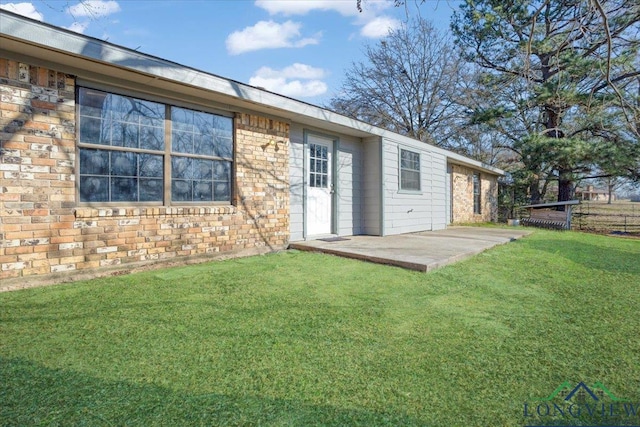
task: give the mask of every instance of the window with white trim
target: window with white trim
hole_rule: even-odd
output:
[[[231,117],[188,109],[92,89],[80,87],[78,96],[79,138],[79,195],[81,203],[99,202],[103,203],[118,202],[161,204],[231,203],[231,174],[233,154],[233,121]]]
[[[420,153],[415,152],[404,149],[400,149],[400,190],[407,191],[421,191],[420,164]]]

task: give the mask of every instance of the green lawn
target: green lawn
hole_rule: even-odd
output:
[[[426,274],[318,254],[288,252],[0,294],[0,425],[337,425],[521,426],[565,421],[577,426],[588,422],[577,417],[538,417],[539,401],[567,380],[571,385],[603,383],[614,398],[631,399],[634,408],[640,405],[640,241],[567,232],[538,231],[524,239],[495,248],[469,260]],[[612,418],[607,413],[597,422],[621,425],[640,425],[640,407],[636,416]],[[601,396],[601,401],[623,409],[623,404]],[[560,395],[547,405],[562,404]],[[528,417],[523,409],[528,402]]]

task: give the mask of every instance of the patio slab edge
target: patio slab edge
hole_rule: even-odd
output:
[[[513,233],[505,233],[503,229],[496,229],[497,233],[492,233],[485,229],[483,233],[477,233],[477,229],[470,227],[452,227],[446,230],[430,232],[413,233],[383,237],[367,236],[349,236],[344,242],[338,241],[332,242],[317,240],[290,243],[289,248],[305,251],[323,253],[380,264],[389,265],[422,272],[428,272],[471,257],[481,253],[493,247],[512,242],[531,233],[523,229]],[[382,255],[380,248],[390,247],[388,255]],[[423,244],[416,245],[416,240],[425,239]],[[420,247],[429,247],[425,252]],[[372,248],[369,252],[366,247]]]
[[[429,266],[427,264],[411,262],[362,254],[357,252],[328,248],[313,247],[302,243],[291,243],[288,249],[293,249],[310,252],[323,253],[337,256],[380,264],[389,265],[417,271],[425,272],[429,270]]]

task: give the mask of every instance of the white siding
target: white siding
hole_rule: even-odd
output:
[[[381,174],[381,167],[380,146],[381,142],[379,137],[372,137],[363,141],[362,186],[362,201],[363,225],[362,234],[371,235],[382,235],[381,224],[382,205],[381,202],[381,187],[382,183]]]
[[[343,236],[363,234],[362,207],[362,144],[359,139],[341,136],[339,141],[336,160],[336,178],[337,190],[336,194],[337,210],[337,234]]]
[[[305,206],[304,195],[304,176],[305,172],[304,153],[304,138],[305,130],[314,133],[324,135],[339,141],[334,148],[335,164],[334,174],[336,186],[336,193],[334,210],[336,231],[338,235],[355,235],[362,234],[364,229],[362,211],[363,145],[359,138],[335,134],[330,134],[319,129],[305,129],[300,124],[292,123],[290,127],[289,167],[290,171],[290,241],[299,241],[304,240],[304,210]]]
[[[435,150],[431,150],[430,146],[419,142],[401,143],[388,139],[384,139],[384,234],[388,235],[431,230],[444,228],[446,224],[445,180],[446,168],[446,158]],[[401,148],[420,153],[421,192],[409,192],[400,190],[399,183],[399,152]]]
[[[432,230],[436,230],[445,229],[448,223],[447,208],[447,183],[446,174],[447,160],[445,156],[440,153],[434,153],[432,156],[432,168],[431,172],[432,180]]]
[[[303,185],[304,179],[304,150],[303,131],[301,125],[291,124],[290,129],[289,162],[290,178],[290,241],[294,242],[304,240],[303,229],[304,231],[304,189]]]

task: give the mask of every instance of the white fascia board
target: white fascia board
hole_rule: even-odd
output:
[[[179,64],[71,31],[0,10],[0,36],[9,38],[16,42],[32,44],[78,58],[91,60],[123,69],[145,74],[152,78],[175,82],[243,101],[249,106],[258,105],[273,110],[273,114],[305,125],[332,128],[346,134],[363,138],[370,136],[378,136],[395,140],[400,140],[409,145],[424,144],[424,143],[345,116],[320,107],[290,98]],[[503,171],[443,149],[429,145],[430,150],[441,153],[453,161],[471,166],[495,174],[502,175]]]
[[[505,171],[487,164],[466,157],[455,153],[444,150],[446,154],[448,162],[461,165],[470,167],[485,172],[495,175],[501,176],[505,175]]]

